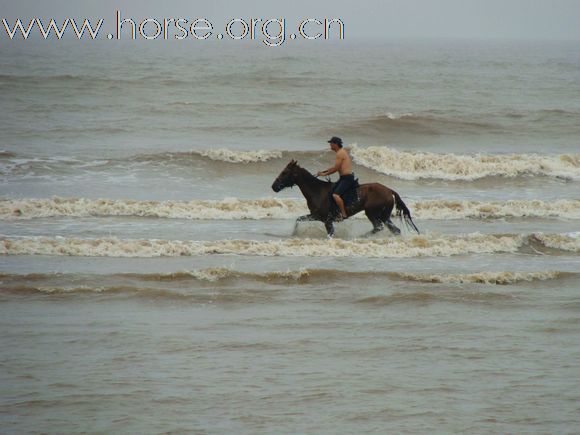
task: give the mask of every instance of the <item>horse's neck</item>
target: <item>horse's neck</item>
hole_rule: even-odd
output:
[[[306,170],[301,167],[297,180],[297,184],[307,201],[307,205],[312,213],[314,211],[320,207],[320,201],[322,194],[327,192],[329,187],[330,183],[320,180],[312,175]]]

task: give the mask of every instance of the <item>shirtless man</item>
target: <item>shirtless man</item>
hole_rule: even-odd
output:
[[[351,188],[355,181],[352,171],[352,164],[351,159],[346,150],[343,148],[342,139],[338,137],[332,137],[328,142],[331,148],[336,154],[336,161],[334,166],[326,170],[318,172],[316,176],[326,176],[338,172],[340,175],[338,182],[333,185],[332,189],[333,197],[339,207],[343,219],[347,218],[347,214],[345,209],[344,202],[341,196]]]

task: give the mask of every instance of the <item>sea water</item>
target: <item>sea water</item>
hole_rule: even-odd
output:
[[[244,44],[79,43],[0,45],[0,280],[1,366],[0,425],[3,432],[129,432],[330,433],[505,432],[572,433],[578,426],[579,291],[580,153],[580,50],[577,45],[557,42],[352,41],[271,48]],[[344,138],[360,182],[380,182],[396,190],[407,204],[421,233],[367,235],[372,225],[361,215],[338,224],[336,237],[329,241],[321,223],[293,223],[308,210],[298,188],[274,194],[270,184],[292,158],[313,174],[332,165],[334,156],[325,142],[334,135]]]

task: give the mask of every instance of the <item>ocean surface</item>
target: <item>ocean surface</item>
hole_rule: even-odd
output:
[[[19,43],[2,41],[0,57],[0,433],[168,433],[576,433],[580,421],[580,46],[564,42],[352,41],[286,45],[276,48],[232,42],[183,43],[118,41]],[[325,140],[341,136],[351,153],[359,182],[380,182],[397,191],[410,208],[421,235],[404,230],[399,238],[386,231],[371,236],[364,213],[336,225],[337,235],[329,241],[322,223],[294,223],[307,209],[299,188],[273,193],[271,183],[292,158],[313,174],[332,165],[334,155]]]

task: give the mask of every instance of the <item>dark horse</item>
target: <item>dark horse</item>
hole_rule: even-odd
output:
[[[319,180],[305,169],[299,166],[296,161],[292,160],[277,177],[272,185],[272,189],[276,192],[288,187],[298,186],[306,199],[310,214],[297,218],[296,225],[301,221],[319,221],[324,222],[327,233],[330,238],[334,235],[334,229],[333,222],[337,221],[338,216],[330,201],[330,190],[332,186],[332,182]],[[386,224],[392,233],[398,235],[402,231],[391,222],[391,212],[396,205],[397,214],[404,222],[418,233],[420,232],[412,220],[410,211],[404,203],[398,193],[379,183],[361,184],[357,189],[357,199],[346,207],[348,216],[352,216],[363,210],[373,226],[372,234],[381,231]]]

